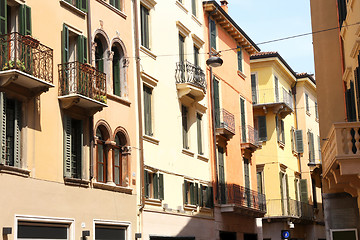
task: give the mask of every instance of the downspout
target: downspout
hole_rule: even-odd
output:
[[[94,132],[93,128],[94,122],[94,117],[93,115],[89,117],[89,126],[90,154],[90,181],[93,177],[93,171],[94,159],[93,155],[94,143]],[[88,61],[91,65],[92,63],[92,43],[91,24],[91,15],[90,0],[87,0],[88,7],[87,10],[88,10],[87,15],[87,25],[88,51],[89,55],[88,57],[89,61]]]
[[[138,121],[139,126],[138,130],[139,140],[139,150],[140,172],[140,195],[141,193],[140,199],[139,218],[140,218],[138,231],[142,231],[141,227],[143,226],[142,221],[143,221],[142,217],[142,213],[144,208],[145,202],[144,174],[144,166],[143,143],[143,129],[142,108],[142,104],[141,77],[140,55],[139,34],[139,30],[138,13],[137,8],[138,10],[138,4],[137,0],[133,0],[133,4],[134,26],[134,39],[135,51],[136,71],[137,91],[138,117],[139,123]]]
[[[214,95],[213,78],[213,74],[212,67],[209,66],[210,70],[210,82],[211,102],[211,117],[213,136],[213,150],[214,160],[215,182],[214,186],[216,187],[215,201],[219,199],[219,192],[218,179],[217,160],[217,154],[216,135],[215,117],[214,104]],[[209,13],[208,16],[208,28],[209,56],[210,57],[212,56],[211,49],[210,29],[210,16],[218,10],[216,8],[215,10]]]
[[[297,91],[296,88],[298,81],[297,83],[297,79],[296,78],[295,84],[292,88],[292,93],[294,97],[295,116],[295,129],[298,130],[298,117],[296,103],[296,95]],[[302,179],[302,171],[301,160],[300,153],[297,153],[297,158],[299,166],[300,175],[300,179]],[[296,139],[293,140],[296,141]]]

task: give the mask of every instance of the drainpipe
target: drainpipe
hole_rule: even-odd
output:
[[[93,155],[94,143],[94,133],[93,128],[94,118],[93,114],[90,118],[89,116],[89,128],[90,148],[90,181],[93,177],[93,171],[94,159]],[[87,18],[87,25],[88,51],[89,55],[88,57],[89,61],[88,61],[91,65],[92,61],[92,45],[91,22],[91,15],[90,0],[87,0],[88,7]]]
[[[139,231],[142,231],[141,226],[142,228],[142,212],[144,208],[145,202],[144,174],[144,165],[143,142],[143,130],[142,107],[142,100],[141,95],[142,97],[141,86],[141,75],[140,56],[139,33],[138,10],[137,12],[138,6],[138,0],[133,0],[133,8],[134,24],[135,58],[136,62],[137,92],[138,114],[139,126],[138,130],[139,140],[139,151],[140,173],[140,192],[141,196],[140,198],[139,219],[140,217],[139,226]]]
[[[298,81],[297,83],[297,79],[296,78],[295,84],[292,88],[292,93],[294,97],[295,114],[295,128],[297,131],[298,127],[298,118],[296,104],[296,92],[297,94],[296,88]],[[301,162],[300,153],[297,153],[297,157],[299,166],[300,175],[300,179],[302,179],[302,171]],[[295,139],[294,140],[295,142]]]

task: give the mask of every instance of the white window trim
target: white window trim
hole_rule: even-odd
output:
[[[93,239],[95,239],[95,228],[96,224],[108,225],[119,226],[117,227],[122,227],[126,228],[126,239],[124,240],[131,240],[132,238],[132,233],[131,222],[127,221],[106,220],[103,219],[94,219],[93,222],[93,229],[92,236],[93,234]]]
[[[21,221],[34,222],[53,223],[65,224],[69,225],[69,232],[68,234],[69,240],[75,240],[75,219],[71,218],[67,218],[49,217],[42,216],[28,215],[15,215],[14,230],[14,239],[18,239],[17,232],[18,234],[18,222]]]
[[[331,233],[335,232],[348,231],[355,231],[356,240],[358,240],[358,236],[357,229],[353,228],[349,228],[351,229],[330,229],[330,234],[331,240],[333,240],[333,234]]]
[[[142,4],[149,9],[149,11],[153,8],[154,8],[157,3],[156,1],[152,0],[141,0],[141,4]]]

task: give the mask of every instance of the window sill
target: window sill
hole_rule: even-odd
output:
[[[151,205],[153,206],[157,206],[161,207],[162,205],[162,200],[158,199],[146,198],[145,200],[145,204]]]
[[[127,106],[130,107],[131,103],[129,100],[118,96],[117,95],[107,94],[107,98],[122,104]]]
[[[177,0],[176,2],[175,2],[177,6],[181,9],[182,9],[187,15],[188,11],[182,3]]]
[[[306,111],[306,114],[309,116],[311,116],[311,113],[308,111]]]
[[[186,204],[184,206],[184,210],[187,211],[197,211],[197,206],[196,205]]]
[[[86,18],[84,17],[88,14],[87,13],[81,10],[69,3],[63,0],[60,0],[60,4],[64,6],[73,12],[79,15],[84,18]]]
[[[212,209],[208,207],[200,207],[200,212],[209,213],[213,212],[212,211]]]
[[[152,58],[152,59],[156,60],[157,56],[149,49],[143,46],[140,46],[140,51],[145,54]]]
[[[89,185],[90,181],[82,179],[80,179],[64,177],[64,181],[65,185],[74,186],[83,187],[87,187],[85,188],[89,187]]]
[[[244,80],[246,80],[247,77],[244,73],[239,70],[238,69],[237,74]]]
[[[29,177],[31,171],[29,170],[16,167],[4,165],[0,165],[0,173],[3,173],[15,175],[23,177]]]
[[[159,140],[147,135],[143,135],[143,139],[146,141],[156,145],[159,145],[160,140],[159,142]]]
[[[198,18],[194,15],[192,15],[192,19],[200,26],[202,26],[202,24]]]
[[[207,162],[209,161],[209,158],[208,158],[203,155],[198,154],[197,157],[197,159]]]
[[[103,0],[96,0],[114,12],[120,16],[125,19],[127,18],[127,15],[122,11],[109,4]]]
[[[93,182],[93,187],[95,188],[107,190],[117,192],[129,194],[132,194],[133,189],[131,188],[119,186],[107,184],[105,183]]]
[[[182,153],[191,157],[194,157],[195,154],[189,150],[187,149],[182,149]]]
[[[278,141],[278,144],[280,148],[284,149],[285,145],[286,144],[280,141]]]

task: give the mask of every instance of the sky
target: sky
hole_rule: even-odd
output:
[[[233,19],[246,33],[256,44],[267,41],[291,36],[311,32],[310,0],[276,0],[272,1],[266,0],[228,0],[229,14]],[[262,51],[277,51],[295,72],[302,73],[300,72],[314,73],[314,64],[312,40],[312,35],[271,43],[258,45]]]

